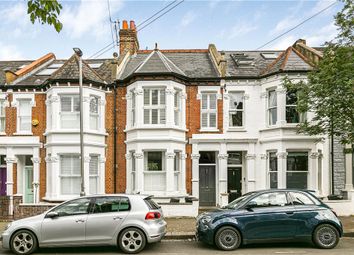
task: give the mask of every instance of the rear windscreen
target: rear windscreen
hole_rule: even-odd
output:
[[[160,206],[154,201],[150,198],[146,198],[145,200],[144,198],[145,203],[147,204],[149,208],[153,210],[157,210],[160,209]]]

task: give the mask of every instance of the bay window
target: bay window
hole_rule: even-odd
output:
[[[267,110],[268,114],[268,125],[271,126],[276,124],[277,120],[277,95],[275,90],[269,90],[268,93],[268,106]]]
[[[99,128],[99,98],[95,96],[90,96],[90,105],[89,109],[90,113],[90,129],[93,130],[98,130]]]
[[[202,93],[201,98],[201,128],[204,129],[216,129],[217,127],[217,97],[216,93]]]
[[[144,124],[165,124],[166,122],[166,111],[165,92],[165,88],[144,88]]]
[[[61,95],[60,98],[61,110],[60,114],[61,122],[61,128],[66,129],[72,129],[79,128],[80,122],[80,103],[79,96],[77,95]]]
[[[244,93],[242,92],[229,92],[229,126],[232,127],[241,127],[243,126],[244,110],[244,101],[243,103]]]
[[[286,187],[288,188],[301,189],[307,189],[308,177],[308,152],[288,152],[287,159]]]
[[[18,124],[18,132],[31,132],[31,128],[32,112],[31,99],[18,99]]]
[[[145,164],[144,179],[144,187],[145,191],[164,191],[166,188],[166,182],[165,159],[165,152],[161,151],[148,151],[144,153]]]
[[[177,126],[179,126],[181,121],[181,91],[178,91],[178,89],[174,95],[174,124]]]
[[[98,188],[99,172],[99,168],[98,155],[92,155],[90,156],[89,169],[89,190],[90,194],[97,194],[98,192]]]
[[[60,158],[60,180],[61,194],[64,195],[78,195],[80,192],[81,183],[80,164],[80,160],[79,155],[61,155]]]
[[[268,163],[269,181],[269,188],[273,189],[277,189],[278,187],[278,161],[277,157],[276,152],[269,152],[268,157]]]
[[[296,108],[298,99],[296,90],[288,90],[286,94],[286,122],[289,123],[298,123],[303,122],[306,118],[306,114],[304,113],[299,113]]]
[[[5,132],[5,125],[6,121],[5,110],[5,101],[4,99],[0,99],[0,132]]]

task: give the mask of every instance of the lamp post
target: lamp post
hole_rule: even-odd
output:
[[[82,56],[83,54],[80,48],[73,48],[73,49],[75,53],[79,58],[79,91],[80,111],[80,165],[81,181],[81,185],[80,196],[85,196],[84,172],[84,153],[83,132],[83,85],[82,64]]]

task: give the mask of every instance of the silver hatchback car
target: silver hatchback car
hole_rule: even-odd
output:
[[[15,221],[9,224],[2,235],[3,245],[4,249],[11,249],[15,254],[26,255],[33,253],[39,247],[58,247],[112,245],[118,245],[124,253],[137,253],[143,250],[146,244],[160,241],[164,236],[166,232],[166,222],[164,221],[161,209],[149,196],[139,195],[113,194],[115,195],[107,195],[87,196],[67,201],[59,205],[40,215]]]

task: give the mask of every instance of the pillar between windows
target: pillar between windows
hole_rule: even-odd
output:
[[[136,152],[134,154],[136,165],[136,178],[135,182],[136,186],[136,192],[139,193],[140,191],[140,193],[144,191],[144,156],[143,152]]]
[[[125,154],[126,162],[126,192],[127,194],[131,194],[133,192],[132,187],[132,181],[135,181],[133,180],[132,179],[132,159],[133,161],[132,153],[127,153]]]
[[[195,197],[199,198],[199,162],[200,154],[194,153],[192,155],[191,153],[192,165],[192,195]]]
[[[254,191],[255,189],[255,181],[256,183],[255,176],[255,163],[256,155],[254,154],[247,154],[245,157],[247,161],[246,163],[247,165],[247,192]]]
[[[183,194],[181,195],[185,195],[187,194],[186,187],[186,162],[187,154],[181,154],[181,165],[180,172],[181,170],[180,177],[180,192]]]
[[[308,189],[313,190],[317,190],[318,192],[318,181],[320,181],[321,180],[317,180],[319,168],[318,163],[319,153],[315,151],[310,153],[311,165],[311,169],[309,172],[309,178],[310,182],[308,186]]]
[[[175,191],[174,188],[174,161],[176,154],[173,152],[167,152],[166,155],[166,190],[167,194],[170,194],[174,192]]]
[[[219,182],[219,197],[220,197],[219,201],[219,205],[221,206],[225,206],[228,202],[227,180],[227,173],[228,169],[227,168],[227,164],[228,154],[226,153],[219,153],[217,157],[218,157],[218,162]]]
[[[345,169],[346,173],[345,190],[346,190],[348,195],[348,199],[350,199],[354,196],[353,177],[353,149],[352,145],[348,144],[346,144],[345,149],[346,147],[345,154]]]
[[[36,157],[32,157],[31,159],[33,163],[33,184],[32,182],[33,188],[34,198],[33,203],[39,203],[39,195],[40,187],[39,189],[40,181],[39,177],[40,175],[40,158]]]
[[[288,153],[286,152],[277,152],[278,164],[278,187],[279,189],[286,188],[286,179],[287,157]]]
[[[9,211],[9,215],[13,215],[14,208],[13,201],[13,184],[14,186],[13,177],[13,164],[16,163],[17,163],[17,158],[16,158],[13,156],[7,156],[5,159],[7,170],[6,190],[6,192],[7,196],[9,196],[9,205],[8,209]]]

